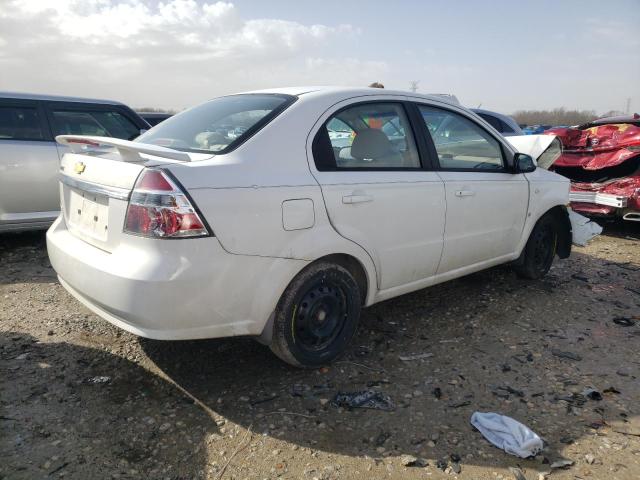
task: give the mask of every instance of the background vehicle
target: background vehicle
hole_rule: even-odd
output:
[[[152,127],[173,116],[173,114],[169,113],[157,112],[153,112],[137,111],[138,115],[142,118]]]
[[[524,133],[516,121],[511,117],[499,113],[481,109],[470,109],[486,121],[500,133],[504,136],[515,136],[524,135]]]
[[[150,128],[148,124],[128,107],[118,102],[90,99],[0,92],[0,232],[47,228],[58,215],[60,202],[58,179],[60,158],[69,149],[56,143],[53,137],[63,134],[94,135],[131,140],[139,136],[141,130]]]
[[[578,128],[580,129],[584,129],[596,126],[611,124],[628,124],[640,127],[640,114],[636,113],[629,115],[623,115],[599,118],[592,121],[588,123],[580,125]]]
[[[585,215],[611,219],[620,218],[630,221],[640,222],[640,115],[603,118],[575,128],[556,128],[546,131],[545,135],[556,135],[562,144],[562,152],[550,169],[570,179],[572,183],[570,197],[573,210]]]
[[[513,262],[520,275],[537,279],[548,271],[556,254],[563,258],[571,252],[571,228],[565,208],[570,184],[566,178],[536,167],[531,156],[521,153],[471,111],[440,97],[382,90],[337,88],[281,89],[220,97],[170,118],[132,142],[84,136],[61,136],[58,141],[75,149],[62,159],[61,196],[63,212],[47,233],[48,253],[63,286],[94,312],[118,326],[139,335],[159,339],[181,339],[249,335],[258,337],[283,359],[293,365],[314,366],[329,362],[342,352],[356,331],[361,307],[505,262]],[[113,145],[118,152],[91,151],[87,145]]]
[[[528,135],[536,135],[540,134],[553,127],[550,125],[530,125],[522,129],[523,134]]]

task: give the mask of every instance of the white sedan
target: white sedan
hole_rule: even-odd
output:
[[[266,343],[283,360],[297,366],[321,366],[337,357],[355,334],[362,307],[510,261],[521,276],[536,279],[547,273],[556,254],[563,259],[570,254],[572,233],[567,211],[569,180],[536,166],[533,157],[519,152],[480,117],[443,97],[375,89],[310,87],[270,90],[220,97],[169,118],[133,142],[101,137],[61,136],[56,139],[74,150],[62,159],[60,175],[61,215],[46,234],[50,259],[64,288],[99,316],[136,335],[163,340],[208,338],[247,335]]]

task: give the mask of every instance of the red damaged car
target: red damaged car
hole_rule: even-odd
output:
[[[611,117],[597,120],[575,128],[554,128],[543,133],[557,136],[562,145],[562,152],[549,169],[570,179],[572,183],[570,196],[572,210],[585,215],[614,218],[619,217],[632,221],[640,221],[640,115],[636,114],[620,117]]]

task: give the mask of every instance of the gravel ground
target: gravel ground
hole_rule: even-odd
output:
[[[508,267],[500,267],[379,304],[364,311],[362,326],[348,353],[339,362],[318,370],[298,370],[281,363],[268,349],[247,338],[182,342],[161,342],[142,339],[116,329],[81,306],[59,285],[47,259],[43,232],[0,236],[0,479],[70,478],[74,479],[131,478],[170,479],[212,478],[369,479],[443,478],[482,479],[543,478],[546,471],[551,479],[639,479],[640,469],[640,227],[616,227],[584,248],[576,248],[570,260],[557,261],[546,279],[531,282],[518,279]],[[533,459],[519,459],[491,446],[468,422],[475,410],[506,414],[533,428],[547,443],[544,453]],[[394,411],[337,408],[330,402],[336,393],[371,389],[389,394],[396,407]],[[575,462],[566,469],[552,469],[550,465],[563,458]],[[590,386],[603,397],[597,401],[581,395]],[[431,354],[411,361],[400,360],[399,355]]]

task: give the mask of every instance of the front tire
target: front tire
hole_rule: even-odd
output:
[[[275,311],[272,342],[270,348],[279,358],[292,365],[300,367],[317,367],[330,363],[344,351],[356,331],[361,311],[361,293],[358,284],[351,273],[340,265],[324,262],[320,262],[310,266],[295,277],[284,292]]]
[[[545,214],[536,224],[519,259],[517,260],[514,268],[518,276],[529,279],[538,279],[543,277],[549,271],[556,254],[558,239],[558,228],[556,220],[551,214]]]

